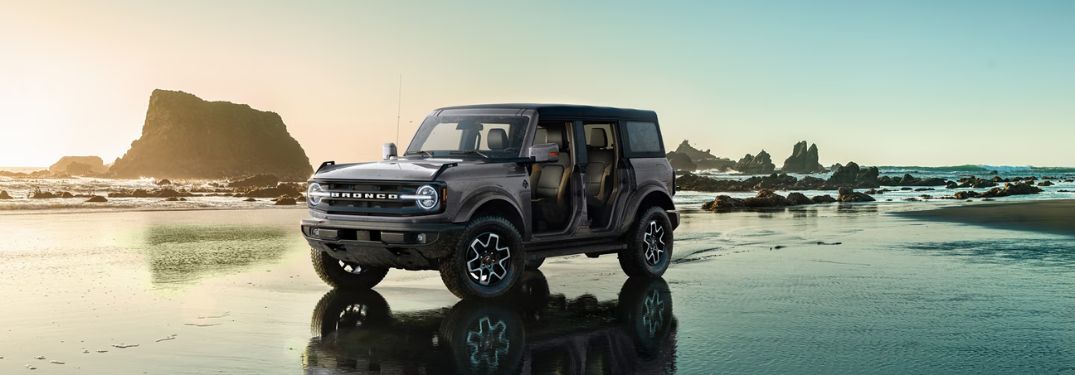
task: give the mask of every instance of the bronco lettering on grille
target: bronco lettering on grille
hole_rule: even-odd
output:
[[[399,194],[389,193],[358,192],[357,192],[330,192],[330,198],[365,200],[399,200]]]

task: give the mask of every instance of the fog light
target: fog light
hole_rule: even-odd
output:
[[[318,237],[319,235],[319,229],[317,228],[312,228],[310,231],[311,236],[314,237]]]
[[[416,237],[416,241],[419,243],[426,243],[426,234],[424,233],[418,233]]]

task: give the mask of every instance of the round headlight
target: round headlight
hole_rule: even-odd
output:
[[[327,195],[327,194],[319,183],[310,183],[308,187],[307,195],[307,199],[310,206],[316,206],[320,204],[323,197]]]
[[[416,195],[422,197],[417,199],[416,200],[418,206],[426,210],[430,210],[435,209],[439,202],[439,198],[437,190],[433,186],[427,185],[423,185],[416,190]]]

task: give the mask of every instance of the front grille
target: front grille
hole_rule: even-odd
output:
[[[322,210],[330,214],[364,215],[373,216],[407,216],[424,215],[437,212],[440,210],[425,210],[419,207],[414,199],[361,199],[337,198],[325,197],[315,209]],[[419,187],[431,183],[427,182],[374,182],[352,181],[326,181],[319,182],[324,189],[331,192],[352,193],[380,193],[400,195],[414,195]]]

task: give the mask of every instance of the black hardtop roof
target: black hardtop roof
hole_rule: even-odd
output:
[[[510,103],[500,104],[482,104],[444,107],[436,110],[465,110],[488,109],[505,109],[534,110],[538,112],[539,116],[550,117],[567,117],[592,118],[596,117],[613,118],[622,118],[657,122],[657,114],[651,110],[645,110],[622,108],[565,104]]]

